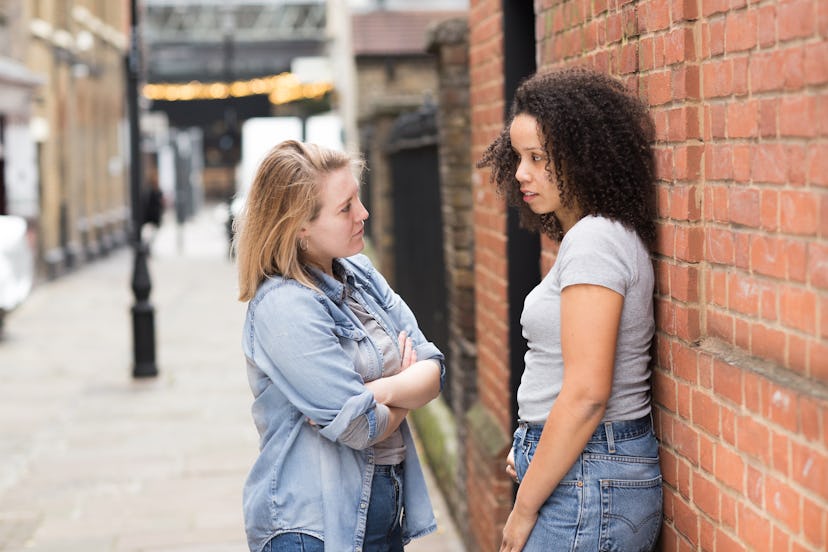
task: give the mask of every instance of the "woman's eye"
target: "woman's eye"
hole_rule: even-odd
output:
[[[536,154],[532,154],[532,159],[534,162],[538,162],[542,160],[543,159],[542,156]]]
[[[348,204],[342,208],[341,212],[349,212],[351,208],[351,204],[350,203]]]

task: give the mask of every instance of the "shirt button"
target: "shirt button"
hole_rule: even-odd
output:
[[[360,504],[360,508],[363,509],[365,509],[367,507],[367,503],[363,502]]]

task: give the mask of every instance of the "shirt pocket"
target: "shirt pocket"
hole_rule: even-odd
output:
[[[360,328],[336,325],[334,330],[344,351],[353,361],[355,371],[362,377],[365,382],[371,381],[381,376],[382,361],[378,350],[370,337]]]

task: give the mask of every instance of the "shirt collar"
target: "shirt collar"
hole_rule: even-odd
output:
[[[348,288],[354,286],[355,282],[354,273],[339,259],[333,259],[333,269],[335,273],[343,277],[344,282],[327,274],[323,271],[313,266],[308,266],[308,269],[320,290],[329,298],[337,304],[342,304],[345,299]]]

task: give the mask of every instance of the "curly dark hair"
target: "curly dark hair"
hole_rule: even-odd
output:
[[[540,128],[540,137],[548,159],[546,169],[551,178],[555,174],[562,204],[569,207],[577,203],[584,215],[600,215],[620,222],[638,234],[646,244],[652,245],[655,238],[655,164],[652,146],[655,136],[655,127],[645,105],[630,93],[621,82],[605,74],[584,68],[571,68],[558,71],[536,74],[523,82],[516,91],[509,122],[499,136],[487,149],[478,164],[478,168],[491,167],[491,179],[510,205],[518,207],[521,226],[533,231],[540,230],[559,242],[563,236],[561,225],[553,213],[541,215],[534,214],[522,199],[520,185],[515,177],[519,159],[512,147],[509,131],[511,123],[517,115],[526,114],[535,118]]]

